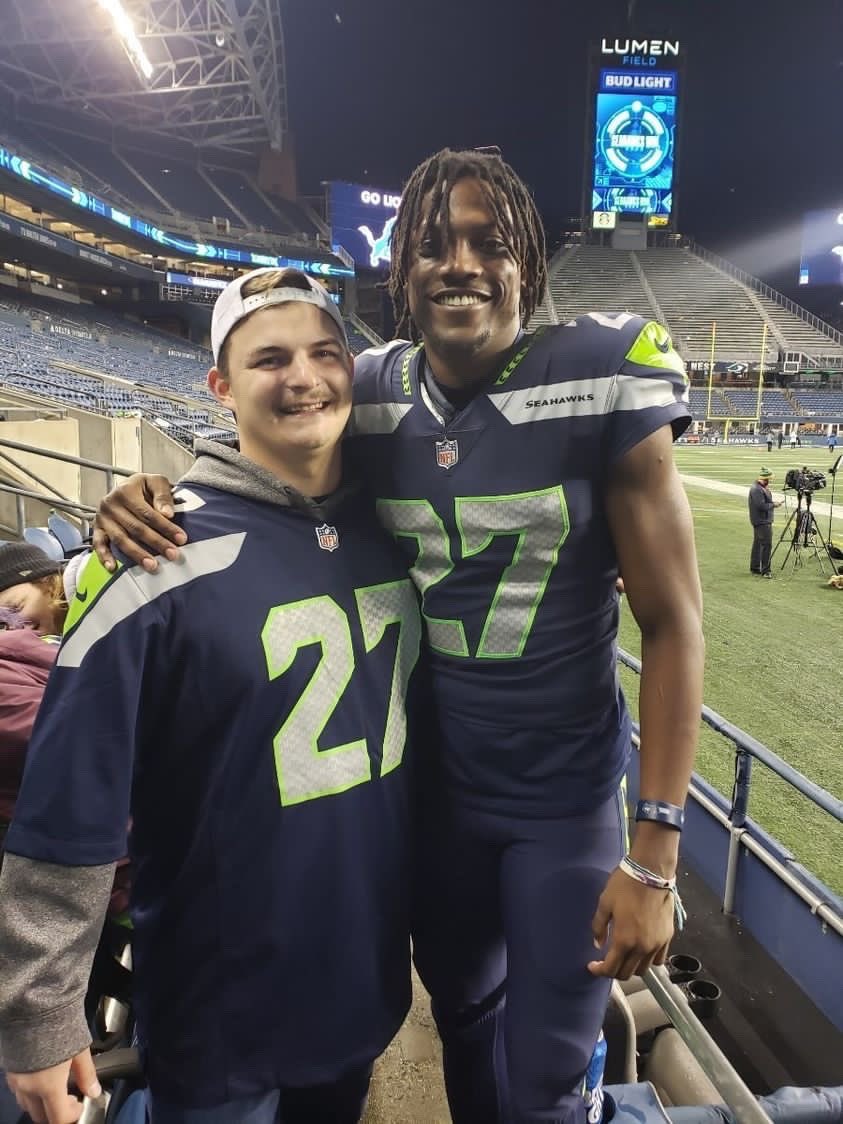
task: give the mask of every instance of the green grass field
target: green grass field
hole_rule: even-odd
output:
[[[783,487],[786,470],[803,465],[826,473],[832,460],[824,448],[781,449],[768,454],[764,446],[677,446],[676,461],[683,476],[742,486],[741,495],[729,494],[686,481],[686,491],[692,506],[703,591],[706,650],[705,703],[758,739],[794,767],[839,798],[843,796],[843,593],[825,586],[832,571],[827,560],[825,578],[813,556],[795,571],[790,561],[780,570],[790,541],[785,541],[773,557],[774,581],[764,580],[748,573],[752,535],[747,513],[746,491],[763,464],[774,472],[773,493]],[[750,815],[792,851],[796,858],[838,893],[843,893],[843,827],[758,763],[754,763]],[[725,795],[731,793],[734,756],[730,743],[703,726],[696,769]],[[639,656],[639,631],[627,607],[621,621],[620,646]],[[843,474],[841,470],[831,536],[843,544]],[[635,711],[638,677],[622,668],[622,682]],[[777,510],[773,541],[775,547],[794,503]],[[827,504],[831,495],[831,477],[826,488],[815,493],[814,502]],[[828,538],[829,515],[816,513],[822,536]]]

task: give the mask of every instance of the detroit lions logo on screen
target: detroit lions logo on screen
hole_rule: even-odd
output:
[[[398,215],[393,215],[386,221],[382,233],[377,236],[365,225],[356,228],[363,235],[370,247],[369,261],[372,268],[376,268],[382,263],[390,264],[390,245],[392,232]]]

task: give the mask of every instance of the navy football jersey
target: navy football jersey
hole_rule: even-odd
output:
[[[611,465],[657,428],[670,424],[677,436],[690,421],[684,368],[663,326],[626,314],[590,314],[517,340],[496,379],[461,408],[453,408],[425,369],[424,350],[399,341],[356,357],[355,404],[348,447],[377,497],[378,516],[403,547],[422,598],[441,733],[442,764],[449,784],[465,799],[517,814],[569,813],[588,808],[611,793],[625,770],[629,750],[630,722],[616,676],[617,564],[603,498]]]
[[[61,865],[104,865],[124,855],[130,816],[136,1006],[151,1085],[163,1099],[190,1106],[217,1103],[290,1084],[323,1084],[381,1053],[402,1022],[410,1000],[407,883],[409,812],[405,698],[422,639],[418,599],[399,551],[374,520],[370,499],[351,495],[321,523],[306,512],[193,484],[180,492],[187,541],[180,563],[164,562],[156,575],[128,565],[111,576],[93,556],[84,571],[31,742],[18,812],[6,842],[10,853]]]

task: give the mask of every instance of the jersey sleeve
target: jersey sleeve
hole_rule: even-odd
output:
[[[353,438],[393,433],[412,406],[412,393],[410,381],[410,365],[419,349],[400,339],[376,348],[371,348],[354,357],[353,408],[346,435]]]
[[[66,631],[35,722],[14,819],[6,839],[6,850],[26,858],[66,866],[94,866],[113,862],[125,855],[135,750],[145,713],[154,714],[157,687],[167,672],[162,642],[164,630],[161,607],[143,589],[135,567],[122,567],[113,575],[93,556],[86,566],[67,618]]]
[[[633,335],[626,338],[624,352],[617,367],[612,391],[608,403],[608,455],[610,463],[617,460],[650,434],[668,423],[671,427],[674,439],[682,434],[691,421],[688,390],[688,381],[683,362],[673,346],[667,328],[654,321],[639,320],[632,327]]]

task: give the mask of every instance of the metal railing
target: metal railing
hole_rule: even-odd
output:
[[[695,800],[730,832],[730,837],[722,905],[725,913],[733,913],[741,845],[752,853],[811,908],[811,912],[843,937],[843,916],[831,901],[832,893],[826,899],[816,892],[749,834],[746,827],[752,778],[752,761],[757,760],[838,822],[843,824],[843,802],[809,779],[760,742],[704,704],[700,713],[704,723],[732,743],[735,755],[735,781],[728,814],[691,783],[691,794]],[[641,661],[620,649],[617,661],[641,675]]]
[[[15,532],[21,538],[26,525],[24,500],[31,499],[75,516],[82,525],[83,538],[88,532],[90,519],[96,514],[96,508],[68,499],[26,467],[0,453],[0,460],[5,459],[12,462],[19,471],[23,472],[38,483],[46,491],[37,491],[14,484],[0,483],[0,493],[11,494],[16,497],[16,528],[4,525],[4,529]],[[92,460],[29,445],[3,438],[0,442],[0,449],[6,448],[20,451],[84,468],[101,471],[105,478],[105,491],[110,491],[114,486],[114,476],[130,477],[136,470],[123,468]]]
[[[346,319],[353,325],[355,329],[375,346],[382,346],[385,342],[368,324],[355,314],[346,314]]]
[[[681,995],[677,998],[677,990],[663,965],[649,968],[643,975],[645,983],[699,1064],[741,1124],[771,1124],[771,1119],[760,1104]]]

